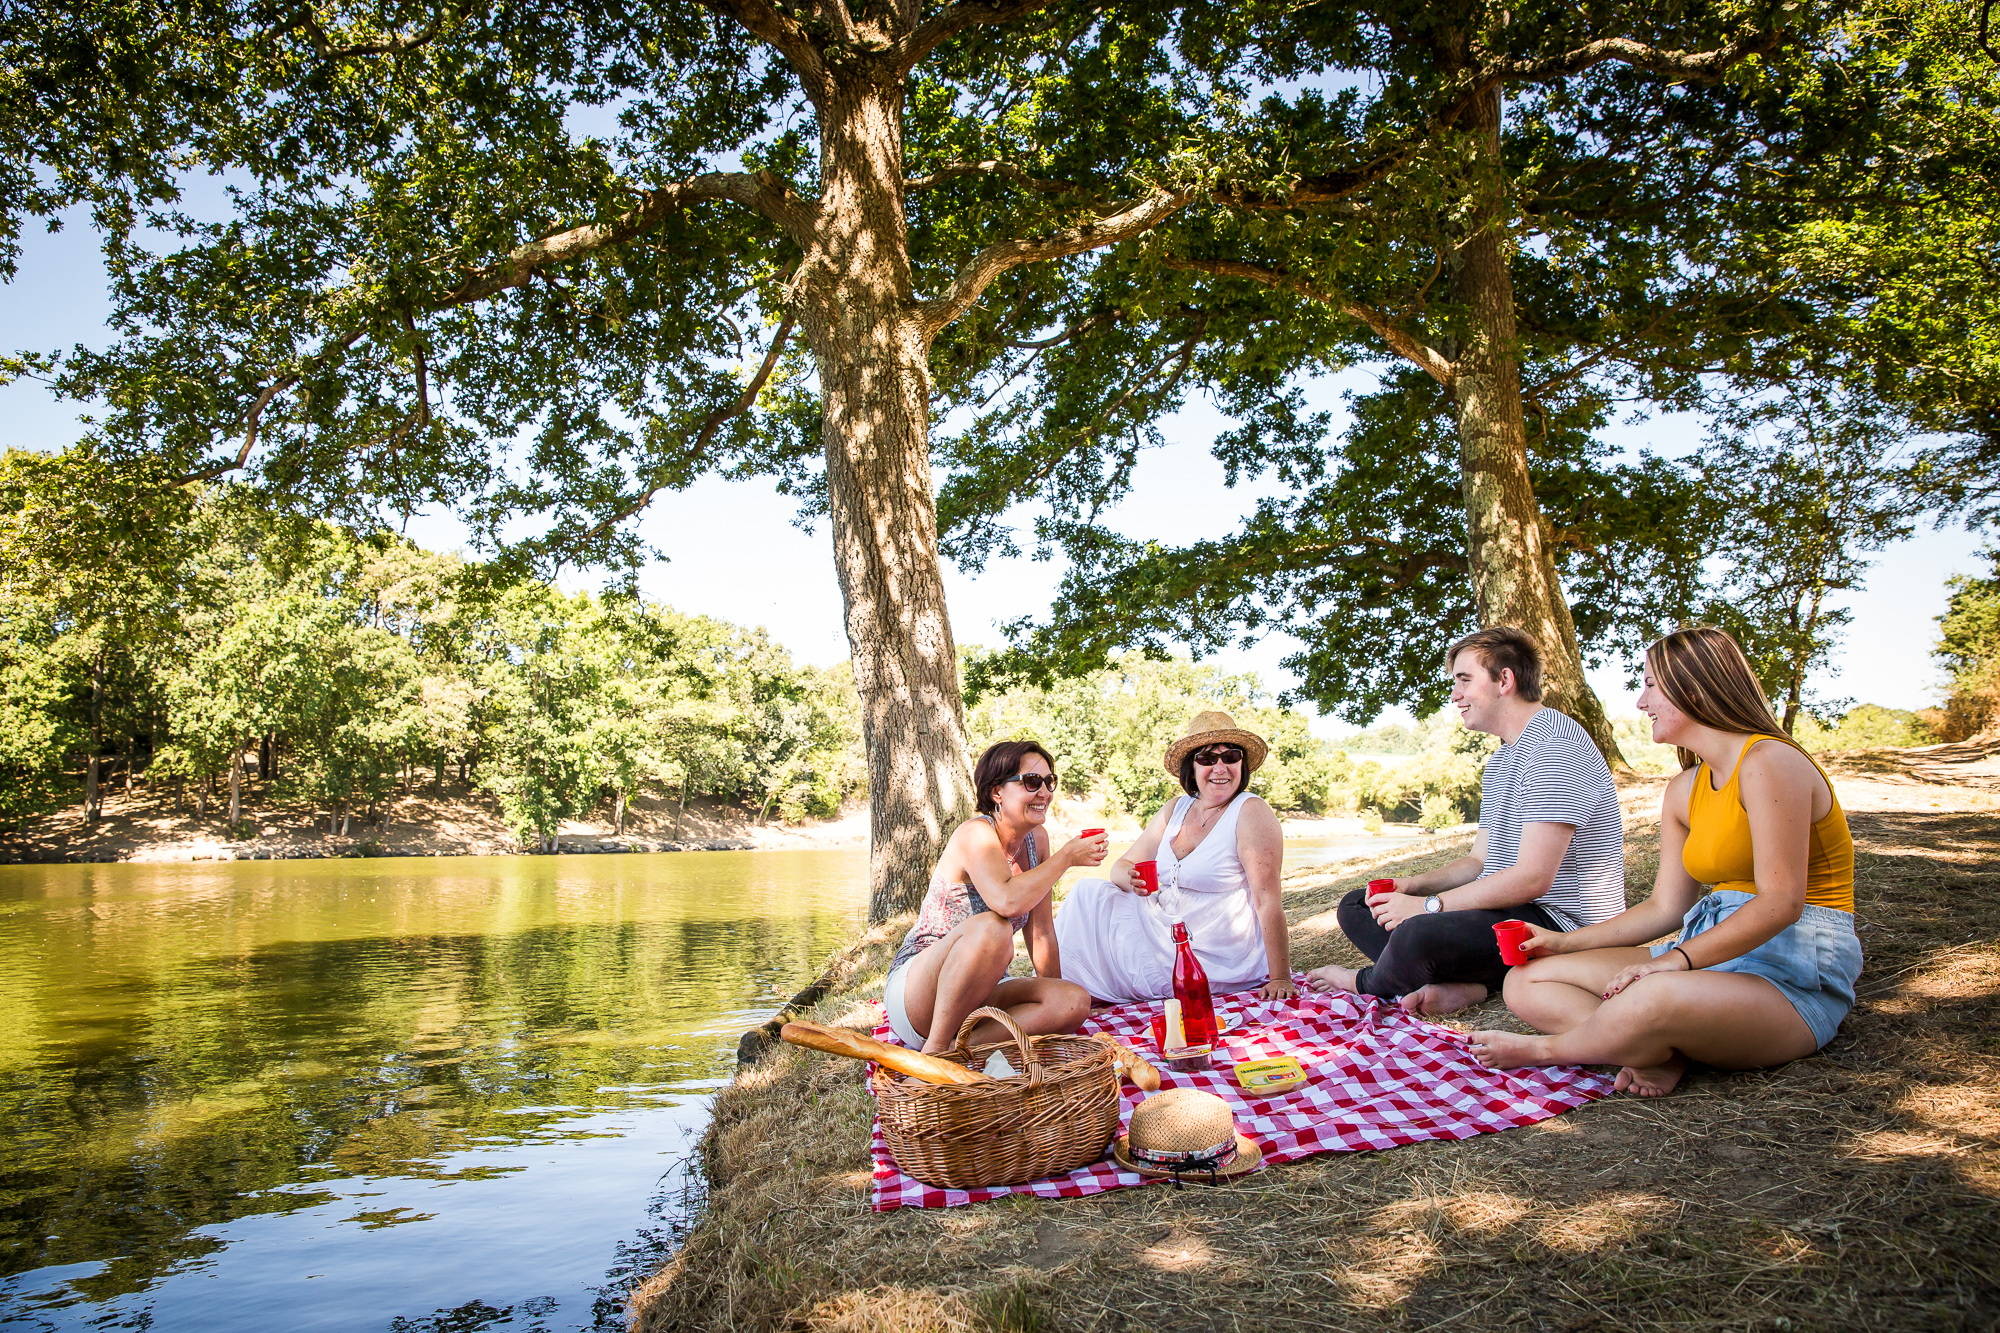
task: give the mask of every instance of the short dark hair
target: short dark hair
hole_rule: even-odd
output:
[[[1469,650],[1474,652],[1493,680],[1498,681],[1502,671],[1513,671],[1517,696],[1528,702],[1540,702],[1542,698],[1543,657],[1538,642],[1524,630],[1510,625],[1497,625],[1466,635],[1452,644],[1445,655],[1446,672],[1451,673],[1457,656]]]
[[[997,808],[993,793],[997,786],[1017,774],[1028,755],[1039,755],[1054,773],[1055,762],[1047,750],[1033,740],[999,741],[985,749],[975,767],[974,776],[976,809],[980,814],[992,815]]]
[[[1184,755],[1180,763],[1179,776],[1182,788],[1190,797],[1198,797],[1200,793],[1194,776],[1195,756],[1199,749],[1208,747],[1198,747]],[[1231,793],[1232,799],[1246,788],[1252,772],[1247,751],[1241,764],[1238,781]]]

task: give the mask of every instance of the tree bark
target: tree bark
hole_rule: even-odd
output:
[[[232,836],[241,818],[241,798],[244,769],[244,743],[240,740],[232,745],[229,787],[229,810],[228,823]]]
[[[1513,289],[1507,255],[1505,181],[1500,160],[1501,95],[1497,88],[1468,114],[1466,126],[1487,155],[1488,195],[1469,221],[1472,231],[1462,246],[1455,283],[1471,317],[1470,339],[1457,358],[1452,393],[1461,445],[1462,484],[1467,520],[1467,545],[1476,611],[1481,626],[1511,624],[1532,634],[1544,650],[1544,701],[1580,722],[1613,769],[1628,770],[1605,710],[1584,677],[1574,621],[1562,591],[1529,472]]]
[[[93,659],[91,668],[90,749],[86,765],[85,816],[86,824],[100,820],[102,811],[101,768],[103,699],[105,691],[103,652],[101,648]]]
[[[818,229],[799,269],[800,325],[818,364],[835,560],[864,726],[870,783],[871,847],[869,920],[874,923],[918,907],[942,845],[971,808],[961,689],[939,562],[928,431],[930,334],[914,300],[903,201],[903,77],[880,69],[845,78],[821,110],[823,182]]]

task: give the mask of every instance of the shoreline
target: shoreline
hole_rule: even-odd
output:
[[[270,800],[254,781],[246,792],[242,823],[256,830],[250,836],[229,837],[220,814],[199,817],[155,793],[106,790],[102,821],[87,827],[74,804],[29,822],[24,831],[0,834],[0,865],[67,864],[168,864],[202,862],[546,855],[658,854],[691,851],[778,850],[867,850],[869,817],[865,802],[849,806],[838,817],[789,823],[757,821],[754,811],[712,799],[693,801],[684,812],[663,798],[639,798],[630,805],[626,833],[614,832],[609,821],[569,820],[560,824],[554,853],[522,845],[502,821],[494,804],[477,794],[410,793],[384,802],[378,823],[355,821],[347,834],[324,832],[326,820],[302,805]],[[1322,838],[1423,837],[1416,825],[1388,824],[1372,830],[1358,817],[1293,814],[1282,817],[1287,842]],[[1144,826],[1130,817],[1106,816],[1093,801],[1071,799],[1050,822],[1051,833],[1066,837],[1077,828],[1102,823],[1116,840],[1135,838]]]

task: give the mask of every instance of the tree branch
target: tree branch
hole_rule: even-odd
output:
[[[961,0],[920,24],[896,44],[897,63],[904,72],[912,68],[933,50],[954,35],[972,27],[1005,24],[1047,7],[1049,0]]]
[[[429,402],[428,367],[420,338],[415,327],[413,317],[406,309],[402,314],[403,323],[411,339],[416,381],[419,394],[419,408],[422,424],[428,425],[431,418]]]
[[[1496,59],[1484,65],[1478,83],[1488,89],[1496,82],[1547,82],[1569,77],[1604,63],[1619,62],[1656,74],[1704,82],[1717,80],[1733,65],[1749,55],[1770,53],[1784,41],[1782,31],[1745,33],[1722,47],[1693,53],[1658,48],[1624,37],[1603,38],[1559,55],[1536,60]]]
[[[227,473],[244,467],[256,444],[263,412],[278,395],[296,387],[309,369],[346,350],[362,339],[366,329],[356,329],[334,342],[328,344],[306,361],[300,370],[281,377],[261,390],[246,416],[243,442],[233,461],[173,477],[168,484],[174,486],[215,479]]]
[[[1146,232],[1193,201],[1194,192],[1158,190],[1141,200],[1125,202],[1101,220],[1061,230],[1044,240],[1012,240],[989,245],[973,256],[960,270],[943,296],[920,304],[920,312],[931,337],[962,315],[999,274],[1019,264],[1049,261],[1111,245]]]
[[[1449,389],[1456,375],[1456,365],[1421,340],[1394,325],[1386,314],[1326,290],[1309,281],[1281,271],[1234,261],[1181,259],[1169,256],[1161,261],[1166,268],[1245,279],[1331,307],[1371,328],[1394,351]]]
[[[750,33],[776,50],[784,57],[800,80],[802,88],[818,109],[824,110],[833,93],[833,83],[827,68],[805,25],[765,0],[700,0],[703,4],[733,20]]]
[[[795,322],[794,312],[788,308],[774,334],[769,348],[758,370],[741,395],[731,403],[717,408],[703,420],[688,453],[699,454],[704,450],[722,425],[747,411],[752,407],[778,361]],[[655,484],[629,505],[582,534],[580,541],[587,541],[595,538],[644,509],[664,486]]]
[[[1017,165],[994,159],[978,161],[959,161],[943,164],[927,176],[907,178],[904,183],[905,191],[926,190],[949,178],[984,176],[1002,177],[1027,191],[1054,194],[1070,194],[1093,199],[1100,192],[1089,187],[1071,182],[1046,180],[1033,177]]]
[[[441,309],[475,302],[528,283],[537,273],[631,239],[656,226],[672,214],[701,201],[726,200],[751,206],[803,242],[817,209],[794,193],[787,183],[772,172],[745,173],[709,173],[642,193],[638,206],[614,221],[573,227],[516,248],[499,261],[473,270],[460,285],[444,298]]]
[[[447,20],[455,15],[450,6],[440,10],[423,29],[414,35],[393,34],[382,42],[335,46],[308,6],[301,11],[301,21],[317,54],[327,60],[402,54],[421,48],[433,40]]]

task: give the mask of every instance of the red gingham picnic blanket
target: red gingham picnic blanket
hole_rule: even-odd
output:
[[[1302,991],[1292,1000],[1262,1001],[1254,990],[1215,998],[1217,1018],[1226,1025],[1211,1071],[1181,1074],[1166,1069],[1151,1046],[1150,1019],[1159,1003],[1140,1002],[1095,1011],[1080,1030],[1114,1037],[1162,1066],[1162,1088],[1195,1087],[1219,1094],[1231,1105],[1239,1130],[1259,1143],[1266,1163],[1284,1163],[1322,1152],[1389,1148],[1427,1140],[1456,1140],[1545,1120],[1612,1092],[1612,1078],[1572,1066],[1493,1071],[1475,1061],[1460,1031],[1414,1018],[1393,1002],[1349,994],[1321,995]],[[1016,1185],[954,1191],[928,1186],[903,1173],[889,1154],[878,1117],[872,1133],[873,1209],[959,1206],[1023,1192],[1046,1198],[1074,1198],[1156,1180],[1120,1169],[1110,1155],[1066,1175]],[[1297,1088],[1269,1095],[1246,1093],[1230,1075],[1235,1063],[1282,1055],[1296,1056],[1309,1078]],[[1147,1094],[1124,1083],[1121,1125]],[[882,1041],[898,1042],[885,1021],[873,1034]]]

